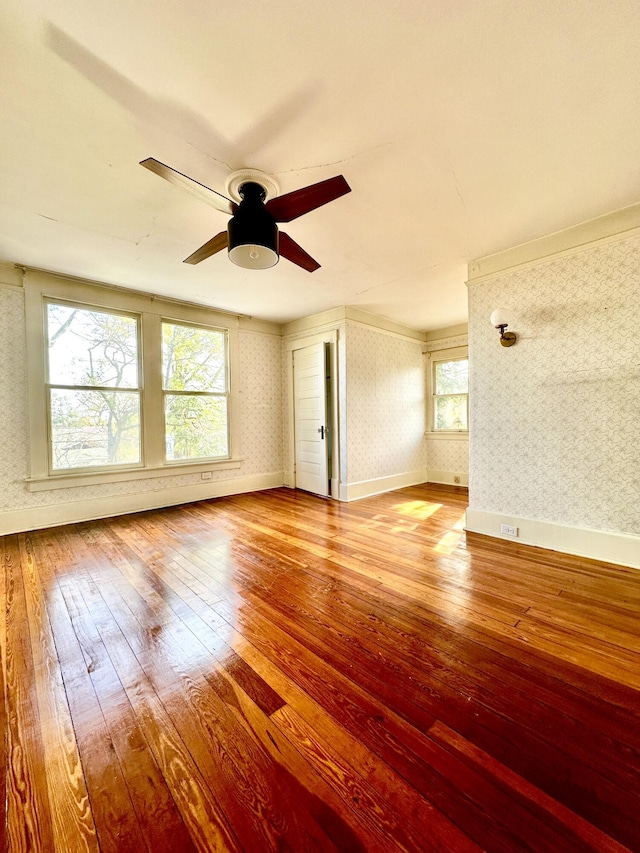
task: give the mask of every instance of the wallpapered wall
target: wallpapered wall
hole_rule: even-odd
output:
[[[346,322],[346,396],[347,462],[348,483],[354,483],[424,469],[426,474],[425,412],[425,360],[422,354],[424,343],[358,323]]]
[[[242,476],[253,474],[283,471],[283,394],[282,337],[241,330],[239,337],[241,410],[241,452],[245,460],[241,472]]]
[[[611,532],[640,534],[640,327],[638,305],[640,278],[640,237],[633,237],[597,246],[470,285],[471,419],[470,508]],[[513,348],[502,348],[488,318],[496,306],[510,310],[519,339]]]
[[[463,440],[449,439],[427,439],[427,451],[430,479],[432,481],[431,472],[441,472],[447,475],[445,482],[450,483],[454,482],[453,476],[461,476],[461,484],[465,485],[467,482],[469,466],[469,444],[468,439]]]
[[[24,295],[21,289],[0,285],[0,437],[0,512],[21,509],[36,509],[58,503],[143,493],[180,486],[188,486],[201,483],[200,473],[40,492],[29,492],[23,480],[29,473],[25,340]],[[212,480],[282,471],[282,398],[281,337],[242,330],[239,336],[241,408],[242,419],[241,450],[244,461],[238,470],[213,471]]]
[[[427,440],[428,478],[429,482],[468,485],[469,461],[469,441],[468,434],[452,436],[440,434],[427,433]],[[467,333],[430,339],[425,346],[431,357],[446,357],[447,351],[458,351],[469,344]],[[432,408],[431,393],[431,379],[432,363],[430,358],[425,358],[425,377],[427,388],[428,407]]]

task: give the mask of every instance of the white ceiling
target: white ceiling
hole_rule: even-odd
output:
[[[633,0],[310,0],[116,0],[90,4],[84,0],[9,0],[0,10],[2,79],[0,89],[0,259],[177,297],[280,322],[342,305],[356,306],[417,329],[435,329],[466,320],[466,265],[469,261],[637,202],[640,198],[640,2]],[[226,217],[137,165],[152,156],[220,192],[230,171],[249,166],[273,174],[285,192],[343,173],[353,191],[284,227],[321,265],[312,275],[284,260],[266,272],[239,270],[222,252],[194,267],[181,261],[226,225]]]

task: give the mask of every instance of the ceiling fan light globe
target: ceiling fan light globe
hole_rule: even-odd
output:
[[[229,257],[232,262],[238,266],[248,269],[266,269],[275,265],[279,259],[278,253],[269,247],[253,244],[242,244],[229,249]]]

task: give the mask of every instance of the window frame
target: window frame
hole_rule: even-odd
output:
[[[180,459],[167,459],[166,450],[166,403],[167,395],[222,398],[226,400],[227,419],[226,429],[227,437],[227,448],[231,449],[230,419],[229,414],[230,404],[229,338],[228,328],[199,323],[188,322],[172,318],[162,317],[160,323],[162,332],[163,323],[194,329],[201,329],[209,331],[222,332],[224,339],[225,363],[225,388],[224,392],[168,389],[164,387],[164,376],[161,381],[162,399],[163,449],[163,457],[165,465],[170,466],[183,465],[191,462],[224,461],[228,458],[228,454],[224,457],[198,457],[186,462]],[[161,351],[161,368],[164,368]]]
[[[29,420],[30,465],[27,486],[32,491],[144,479],[240,467],[240,403],[237,380],[239,373],[238,341],[239,317],[192,304],[116,287],[96,285],[30,270],[24,281],[27,355],[27,385]],[[47,327],[46,306],[49,302],[72,304],[82,308],[139,316],[139,339],[138,343],[141,438],[141,463],[123,466],[93,466],[89,468],[52,470],[51,465],[47,363]],[[227,343],[227,424],[229,439],[227,456],[171,461],[165,460],[165,446],[162,377],[162,340],[161,325],[164,321],[225,331]]]
[[[48,473],[50,477],[54,476],[127,470],[135,468],[142,468],[144,463],[144,448],[142,424],[142,402],[143,394],[141,344],[142,340],[141,325],[141,317],[138,313],[79,303],[75,301],[45,296],[42,301],[44,331],[43,354],[44,358],[48,465]],[[46,356],[49,344],[49,332],[47,316],[47,309],[50,304],[67,306],[87,311],[94,311],[111,315],[127,317],[136,321],[137,367],[137,386],[119,388],[110,386],[98,387],[75,384],[52,383],[49,373],[49,360]],[[71,467],[67,468],[54,468],[53,431],[51,416],[51,391],[55,388],[60,389],[97,391],[102,390],[124,393],[134,393],[138,395],[140,419],[140,461],[133,463],[113,464]]]
[[[469,382],[466,394],[467,429],[448,429],[436,427],[436,403],[438,398],[450,396],[463,396],[459,393],[452,395],[436,395],[436,364],[466,360],[468,363],[468,346],[433,351],[429,353],[430,362],[429,383],[430,387],[429,428],[429,433],[433,436],[468,436],[469,432]]]

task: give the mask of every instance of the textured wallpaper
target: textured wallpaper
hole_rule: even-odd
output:
[[[37,496],[28,493],[22,481],[28,472],[28,439],[24,295],[21,289],[0,286],[0,511],[38,504]],[[37,498],[32,503],[28,504],[29,498]]]
[[[640,278],[640,237],[631,237],[502,275],[469,286],[471,376],[470,505],[473,509],[614,532],[640,534]],[[497,333],[488,322],[491,311],[498,306],[510,311],[519,340],[509,349],[500,346]]]
[[[469,468],[469,440],[441,439],[427,439],[427,449],[429,470],[444,471],[453,473],[466,474]]]
[[[426,412],[425,401],[425,359],[422,353],[425,345],[419,341],[401,337],[382,330],[348,321],[346,331],[346,413],[348,482],[352,483],[399,474],[426,468],[426,443],[424,437]]]
[[[427,455],[429,472],[445,472],[453,478],[456,474],[468,477],[469,465],[469,440],[467,435],[464,439],[457,437],[448,438],[442,435],[434,438],[427,434]],[[439,355],[446,354],[446,350],[454,349],[468,346],[468,334],[430,340],[426,344],[425,349],[431,353],[435,353]],[[432,407],[431,397],[430,378],[431,364],[426,358],[425,365],[427,388],[427,406]]]
[[[241,423],[241,453],[245,460],[241,472],[243,476],[260,473],[283,471],[283,396],[282,337],[241,330],[239,338],[240,361]]]
[[[79,501],[110,496],[141,493],[201,483],[200,473],[49,491],[29,492],[23,480],[28,474],[28,428],[25,362],[25,338],[24,297],[21,289],[0,286],[0,511],[42,507],[61,502]],[[213,480],[282,470],[282,397],[281,338],[253,332],[240,332],[240,349],[241,433],[241,453],[245,460],[239,470],[213,471]]]

